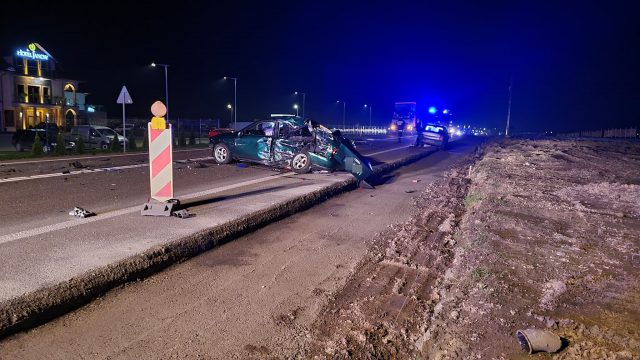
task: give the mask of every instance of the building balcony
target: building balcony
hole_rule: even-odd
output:
[[[69,99],[63,96],[57,97],[52,97],[48,96],[43,98],[43,102],[41,102],[39,97],[35,96],[28,96],[25,94],[19,94],[14,97],[14,104],[28,104],[32,106],[56,106],[77,107],[77,104],[71,99]]]

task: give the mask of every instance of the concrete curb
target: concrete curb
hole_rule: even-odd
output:
[[[167,267],[185,260],[279,220],[309,208],[341,193],[355,189],[358,184],[355,178],[349,179],[329,186],[214,227],[194,234],[181,240],[151,248],[142,253],[104,267],[95,269],[64,282],[12,299],[0,304],[0,339],[17,332],[32,328],[80,307],[115,287],[153,275]],[[379,176],[432,154],[438,149],[432,149],[389,163],[379,165],[374,168],[374,174]]]

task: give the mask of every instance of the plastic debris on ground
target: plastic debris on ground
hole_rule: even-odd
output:
[[[95,216],[96,214],[83,208],[78,207],[74,207],[74,209],[69,212],[69,215],[81,218],[87,218],[85,217]]]

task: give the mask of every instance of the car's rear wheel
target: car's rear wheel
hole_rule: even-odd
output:
[[[102,142],[100,146],[101,149],[104,150],[108,150],[110,146],[109,145],[108,143]]]
[[[213,151],[213,156],[216,163],[221,164],[227,164],[231,162],[231,153],[229,148],[227,144],[221,143],[219,143],[214,146]]]
[[[291,167],[294,172],[300,174],[308,173],[311,168],[311,163],[308,152],[301,152],[296,154],[295,154],[291,161]]]

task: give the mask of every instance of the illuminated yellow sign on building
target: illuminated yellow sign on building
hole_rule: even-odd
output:
[[[38,60],[45,61],[49,60],[49,56],[46,54],[41,53],[36,51],[37,47],[35,43],[30,43],[28,46],[28,50],[20,49],[19,48],[16,52],[16,56],[34,60]]]

